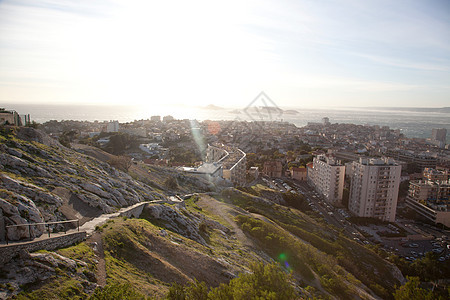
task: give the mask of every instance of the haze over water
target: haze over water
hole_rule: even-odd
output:
[[[51,120],[65,120],[94,121],[117,120],[121,122],[128,122],[136,120],[147,119],[155,115],[165,116],[170,115],[178,119],[217,120],[251,120],[244,111],[245,107],[237,108],[224,108],[208,109],[203,107],[183,106],[171,106],[145,107],[141,106],[69,105],[6,104],[2,106],[8,109],[13,109],[22,114],[29,113],[34,121],[41,123]],[[331,123],[346,123],[388,126],[392,129],[399,129],[408,137],[430,138],[432,128],[446,128],[450,133],[450,112],[430,112],[425,109],[379,108],[315,108],[283,107],[283,109],[297,110],[297,113],[285,113],[273,120],[290,122],[300,127],[305,125],[309,122],[321,122],[322,117],[329,117]]]

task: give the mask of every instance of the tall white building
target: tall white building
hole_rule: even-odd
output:
[[[401,166],[395,163],[393,159],[387,158],[383,159],[375,158],[360,158],[359,162],[353,162],[351,172],[351,183],[349,199],[349,210],[360,217],[372,217],[391,222],[395,222],[396,209],[399,189],[401,170]]]
[[[206,152],[206,163],[217,163],[223,165],[222,177],[230,181],[236,186],[243,186],[246,181],[246,173],[247,169],[246,160],[246,153],[241,150],[237,148],[216,143],[216,145],[208,145]]]
[[[309,184],[313,186],[317,192],[322,194],[325,197],[326,201],[334,205],[340,205],[342,201],[345,172],[345,168],[334,156],[328,155],[319,155],[314,158],[312,167],[308,169],[307,179]]]
[[[433,128],[432,130],[431,143],[441,148],[444,148],[446,144],[446,141],[447,129],[443,128]]]
[[[106,132],[118,132],[119,130],[119,122],[117,121],[110,121],[107,125]]]
[[[443,128],[433,128],[432,131],[432,135],[431,139],[436,141],[440,141],[444,143],[444,145],[446,141],[447,129]]]

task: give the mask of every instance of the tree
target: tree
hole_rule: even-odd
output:
[[[27,124],[26,127],[30,127],[36,129],[38,129],[40,125],[40,124],[33,120],[32,122]]]
[[[110,136],[109,141],[105,146],[104,150],[108,152],[116,155],[120,155],[124,153],[126,150],[133,149],[138,149],[139,142],[136,137],[125,133],[118,133]],[[102,135],[98,136],[100,138],[101,136]]]
[[[279,265],[275,264],[264,265],[263,263],[256,263],[250,266],[253,273],[249,274],[240,274],[239,278],[232,279],[228,285],[223,284],[209,293],[209,299],[237,299],[241,300],[254,299],[297,299],[294,288],[290,285],[291,276],[287,274],[281,269]]]
[[[424,289],[420,288],[420,284],[419,277],[411,277],[407,276],[408,281],[402,286],[395,291],[393,295],[396,300],[429,300],[434,299],[432,292]]]
[[[144,296],[136,291],[132,287],[129,283],[119,284],[121,283],[115,283],[113,284],[109,284],[102,288],[97,288],[94,293],[89,299],[92,300],[104,300],[123,299],[140,300],[145,298]]]
[[[75,130],[72,130],[68,131],[64,131],[62,135],[59,138],[59,142],[64,146],[68,148],[71,148],[71,144],[70,144],[77,136],[78,135],[76,131]]]
[[[127,172],[131,166],[132,165],[132,161],[130,157],[124,156],[116,156],[109,161],[109,164],[117,169],[121,170],[122,171]]]
[[[171,190],[176,189],[178,188],[178,184],[177,180],[173,176],[169,176],[164,182],[164,186]]]
[[[258,299],[274,299],[289,300],[298,298],[294,288],[290,283],[291,279],[291,275],[286,274],[277,264],[271,264],[265,265],[262,263],[255,263],[251,265],[251,273],[241,273],[238,277],[233,279],[227,284],[221,284],[219,287],[211,289],[208,293],[208,288],[204,282],[199,283],[196,279],[193,283],[183,287],[177,284],[173,284],[168,293],[166,299],[174,300],[197,299],[203,300],[210,299],[233,299],[237,300]]]
[[[304,196],[300,194],[294,194],[290,192],[284,192],[282,195],[287,205],[292,207],[303,211],[307,210],[311,210]]]
[[[111,136],[105,150],[113,154],[123,154],[125,150],[126,142],[124,135],[120,134],[116,134],[116,135]]]

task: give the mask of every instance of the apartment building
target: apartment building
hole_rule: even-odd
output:
[[[314,187],[317,192],[322,194],[325,197],[326,201],[334,205],[341,205],[342,201],[345,172],[345,166],[341,164],[341,162],[331,155],[326,155],[322,154],[314,157],[312,166],[308,166],[307,176],[307,180],[310,185]]]
[[[228,146],[221,144],[217,144],[213,145],[208,145],[206,153],[206,163],[215,163],[219,164],[223,166],[223,171],[222,175],[224,179],[231,181],[235,186],[243,186],[246,182],[246,174],[247,170],[246,157],[246,153],[239,149],[235,147]]]
[[[440,181],[438,182],[444,181],[448,181],[449,179],[449,173],[447,169],[439,170],[431,168],[425,168],[423,172],[423,177],[425,180],[434,181]]]
[[[349,200],[349,210],[360,217],[373,217],[385,221],[394,222],[395,220],[401,172],[401,166],[396,163],[393,159],[389,158],[380,159],[378,158],[360,158],[359,162],[353,162],[350,170],[351,182]]]
[[[433,128],[431,132],[431,140],[441,142],[445,144],[447,137],[447,129],[443,128]]]
[[[306,167],[293,167],[291,170],[291,177],[299,181],[306,181],[307,179],[307,171]]]
[[[401,149],[388,149],[385,154],[397,160],[409,163],[415,163],[421,170],[421,171],[425,168],[436,168],[437,164],[437,158],[434,154],[426,152],[420,152],[418,153],[413,151],[409,151]]]
[[[120,127],[119,123],[116,119],[115,121],[112,121],[108,122],[107,126],[106,127],[106,132],[110,133],[111,132],[118,132]]]
[[[263,170],[262,172],[265,176],[272,177],[282,177],[282,165],[281,161],[265,161],[263,166]]]
[[[19,115],[16,111],[12,110],[5,110],[4,108],[0,108],[0,125],[6,125],[4,124],[10,125],[21,126],[25,126],[29,124],[31,124],[30,116],[29,114],[23,115]]]
[[[422,217],[436,224],[440,223],[450,227],[450,183],[448,177],[448,170],[440,171],[432,169],[426,169],[424,172],[424,176],[425,180],[421,180],[411,181],[406,202],[407,206],[414,210]]]

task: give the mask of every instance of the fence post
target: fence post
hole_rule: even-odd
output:
[[[48,235],[49,238],[50,236],[50,228],[49,224],[45,224],[47,225]]]
[[[77,221],[78,233],[80,231],[79,220],[78,218]]]

